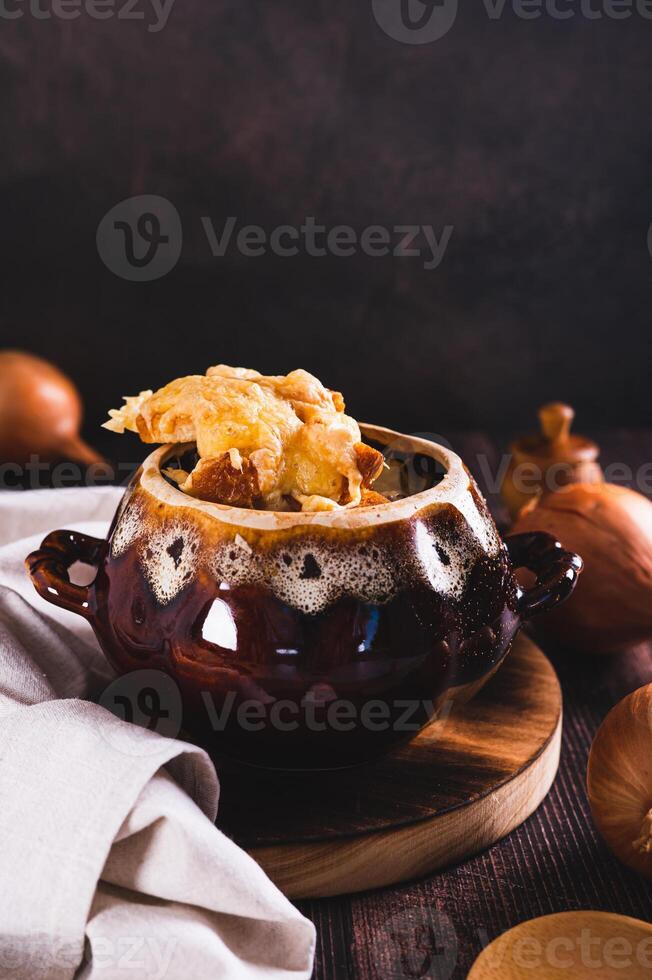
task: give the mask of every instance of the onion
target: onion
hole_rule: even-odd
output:
[[[46,460],[68,459],[84,464],[103,462],[102,457],[78,436],[82,415],[81,399],[76,388],[70,380],[49,362],[28,353],[11,351],[0,351],[0,460],[22,464],[28,462],[32,454]]]
[[[541,530],[552,534],[568,549],[579,554],[584,559],[584,572],[573,595],[566,603],[540,619],[538,626],[543,637],[587,653],[610,653],[629,648],[652,637],[652,503],[635,491],[610,484],[580,484],[569,486],[543,496],[537,505],[521,512],[513,528],[514,532]]]
[[[604,721],[594,740],[589,757],[587,780],[589,800],[595,823],[606,843],[622,862],[652,880],[652,684],[648,684],[631,694],[615,706]]]
[[[582,910],[548,915],[520,923],[493,941],[479,956],[468,975],[467,980],[601,980],[649,980],[652,963],[652,925],[648,922],[609,912]]]

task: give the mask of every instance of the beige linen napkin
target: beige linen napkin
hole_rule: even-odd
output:
[[[311,976],[315,928],[291,905],[247,855],[213,825],[218,803],[218,781],[210,758],[196,747],[128,724],[85,698],[96,696],[113,677],[85,620],[43,602],[35,593],[21,562],[46,533],[55,527],[69,527],[104,537],[121,492],[115,488],[0,492],[0,977],[15,980],[183,980],[298,978]]]

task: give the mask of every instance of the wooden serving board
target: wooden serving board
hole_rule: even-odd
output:
[[[435,721],[409,743],[375,763],[332,772],[296,773],[219,766],[222,786],[218,825],[246,849],[290,898],[323,897],[384,886],[429,873],[473,855],[511,832],[536,810],[547,794],[558,769],[561,736],[562,702],[558,679],[548,660],[530,639],[521,633],[503,667],[470,703],[455,707],[444,721]]]

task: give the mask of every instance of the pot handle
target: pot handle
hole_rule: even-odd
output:
[[[536,575],[536,584],[527,590],[518,586],[518,611],[522,619],[528,619],[535,615],[550,610],[568,598],[574,590],[583,567],[583,561],[579,556],[563,549],[562,545],[551,535],[545,532],[537,531],[507,536],[505,543],[514,569],[527,568]]]
[[[69,530],[58,530],[48,534],[37,551],[30,554],[24,561],[35,589],[44,600],[91,620],[94,611],[91,607],[91,586],[79,586],[70,582],[68,569],[77,560],[92,565],[99,565],[107,544],[106,541]]]

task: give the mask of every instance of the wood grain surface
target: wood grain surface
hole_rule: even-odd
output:
[[[545,801],[535,814],[503,840],[482,853],[450,869],[401,885],[349,896],[298,902],[299,907],[318,928],[314,980],[463,980],[486,944],[525,919],[569,910],[596,909],[648,920],[652,917],[652,885],[619,864],[600,839],[592,823],[585,791],[586,764],[591,741],[608,710],[623,696],[652,679],[652,646],[646,645],[619,657],[593,658],[579,657],[571,650],[546,649],[560,677],[564,699],[563,734],[559,775]],[[642,467],[652,462],[652,431],[586,432],[601,444],[603,466],[620,465],[610,477],[635,486]],[[500,461],[500,451],[512,433],[493,439],[483,433],[449,435],[452,448],[462,455],[479,480],[499,521],[504,516],[493,483]],[[638,488],[651,496],[650,489],[639,481]]]
[[[454,707],[444,719],[435,722],[407,744],[373,765],[317,774],[267,772],[250,768],[227,773],[221,767],[222,797],[218,826],[230,833],[254,857],[288,896],[296,898],[333,895],[392,884],[446,866],[495,842],[528,817],[547,794],[558,767],[561,724],[561,696],[558,681],[548,661],[529,638],[520,635],[505,665],[470,703]]]

